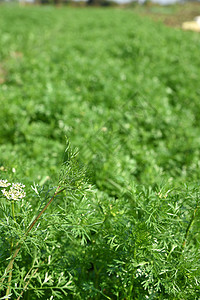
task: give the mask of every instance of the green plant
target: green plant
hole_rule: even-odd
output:
[[[153,299],[199,299],[199,181],[200,177],[199,150],[199,78],[200,74],[199,37],[196,33],[183,32],[140,17],[133,10],[105,9],[85,9],[42,7],[23,7],[0,5],[0,100],[1,104],[0,115],[0,178],[10,183],[22,182],[25,187],[19,186],[17,196],[27,195],[18,201],[6,198],[12,185],[2,188],[0,218],[0,272],[2,283],[1,297],[12,293],[11,299],[51,299]],[[64,160],[68,162],[59,170],[65,136],[69,137],[73,149],[78,147],[79,155],[68,148]]]
[[[62,166],[59,180],[56,188],[49,189],[43,200],[41,195],[45,192],[37,185],[32,186],[32,192],[27,193],[24,191],[25,185],[18,183],[10,183],[6,180],[0,180],[2,190],[1,215],[1,246],[3,246],[1,255],[2,263],[1,272],[5,267],[5,272],[1,274],[1,290],[6,290],[6,295],[1,299],[8,298],[12,295],[20,299],[27,288],[29,284],[36,293],[38,297],[44,294],[43,290],[48,289],[52,295],[59,297],[60,294],[67,295],[67,291],[71,289],[70,274],[64,274],[63,270],[59,276],[59,265],[56,273],[55,269],[50,275],[48,269],[53,251],[58,245],[56,239],[52,239],[55,234],[55,227],[60,227],[58,231],[63,232],[70,236],[69,227],[71,227],[70,222],[75,221],[75,217],[70,210],[67,214],[67,201],[80,201],[82,206],[89,188],[85,180],[84,170],[80,168],[76,160],[77,152],[72,152],[69,143],[65,151],[64,162]],[[80,225],[74,234],[80,236],[83,240],[87,235],[86,230]],[[31,283],[32,278],[40,284],[40,286],[34,287]],[[50,212],[46,211],[54,200],[56,203]],[[65,197],[57,200],[59,193],[65,193]],[[33,204],[34,198],[40,200]],[[46,204],[44,203],[50,196],[50,200]],[[52,260],[57,261],[53,254]],[[72,236],[75,229],[72,227]],[[53,191],[53,196],[48,195]],[[76,211],[77,217],[80,212]],[[7,259],[9,262],[6,268]],[[41,266],[42,272],[39,271]],[[42,210],[40,206],[44,206]],[[29,195],[29,200],[26,199]],[[80,210],[84,209],[81,206]]]
[[[25,186],[21,184],[11,184],[6,180],[1,181],[2,190],[1,215],[1,241],[4,245],[1,255],[1,290],[5,292],[6,297],[1,298],[5,299],[13,296],[19,298],[24,297],[44,297],[48,299],[55,297],[97,299],[106,298],[129,299],[142,297],[160,299],[198,299],[200,276],[198,262],[200,258],[198,229],[199,223],[199,192],[197,188],[185,188],[185,190],[172,190],[165,187],[146,188],[133,186],[121,188],[117,198],[110,197],[104,192],[98,193],[86,183],[84,168],[81,168],[77,160],[77,152],[73,152],[68,143],[57,187],[48,190],[45,196],[47,204],[43,202],[44,191],[37,185],[32,186],[35,196],[30,192],[25,194],[24,190]],[[48,196],[54,189],[53,195],[47,203]],[[39,199],[35,204],[34,198]],[[40,210],[41,204],[45,207]],[[9,262],[6,268],[7,257]],[[30,201],[26,200],[28,194]]]

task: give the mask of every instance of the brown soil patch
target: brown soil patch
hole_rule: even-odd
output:
[[[149,16],[149,17],[153,18],[153,20],[162,22],[168,26],[181,28],[183,22],[189,21],[193,21],[196,16],[200,15],[200,3],[196,2],[192,2],[190,3],[178,4],[167,6],[163,6],[152,4],[144,5],[142,8],[138,9],[136,7],[136,11],[141,15]]]

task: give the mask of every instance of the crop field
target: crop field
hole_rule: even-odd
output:
[[[200,34],[167,27],[163,24],[139,15],[134,9],[54,7],[50,6],[20,7],[13,5],[0,5],[0,212],[0,299],[26,300],[47,299],[95,299],[124,300],[163,299],[200,300],[200,215],[199,208],[200,190]]]

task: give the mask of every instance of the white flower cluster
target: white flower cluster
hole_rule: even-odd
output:
[[[12,184],[7,182],[9,181],[5,180],[0,180],[0,187],[7,187],[11,185]]]
[[[8,183],[7,180],[0,180],[0,187],[4,187],[4,189],[1,191],[5,197],[9,200],[16,200],[16,201],[21,199],[25,197],[26,195],[26,194],[23,189],[26,186],[21,183],[12,183],[12,185],[8,191],[5,188],[11,185],[11,183]]]

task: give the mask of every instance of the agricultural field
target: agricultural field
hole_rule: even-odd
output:
[[[156,22],[138,13],[137,9],[51,7],[19,7],[15,5],[0,5],[0,171],[0,299],[50,299],[104,299],[115,300],[172,299],[189,300],[200,299],[200,215],[199,211],[200,155],[200,54],[200,34],[166,26],[161,22]]]

